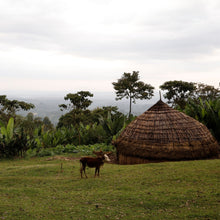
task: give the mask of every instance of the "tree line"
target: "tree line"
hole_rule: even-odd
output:
[[[76,93],[69,93],[63,99],[69,103],[59,105],[60,110],[64,112],[55,128],[47,116],[43,119],[36,117],[31,113],[28,113],[26,117],[22,117],[17,114],[20,110],[28,111],[36,107],[30,103],[21,102],[17,100],[9,100],[6,95],[0,96],[0,157],[6,156],[6,157],[22,155],[29,149],[35,149],[39,152],[41,148],[55,147],[59,145],[65,146],[69,144],[77,145],[103,143],[110,144],[112,139],[116,138],[127,125],[131,121],[136,117],[132,115],[132,104],[135,104],[136,100],[151,99],[154,94],[154,87],[141,81],[138,70],[131,73],[124,73],[121,78],[112,84],[116,94],[116,100],[120,100],[124,98],[128,99],[128,115],[119,112],[117,106],[103,106],[90,111],[88,108],[92,103],[90,99],[94,95],[88,91],[80,91]],[[212,86],[199,83],[187,82],[174,80],[163,83],[159,88],[163,91],[165,100],[173,107],[187,114],[205,124],[220,143],[220,90]]]

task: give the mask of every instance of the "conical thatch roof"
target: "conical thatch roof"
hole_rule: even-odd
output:
[[[160,100],[153,106],[129,124],[114,143],[117,149],[117,154],[122,156],[158,160],[172,160],[195,159],[212,157],[217,155],[218,151],[218,144],[207,128],[207,127],[194,119],[178,111],[173,109]]]

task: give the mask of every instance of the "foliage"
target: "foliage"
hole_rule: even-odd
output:
[[[55,130],[51,130],[45,131],[43,126],[35,129],[34,134],[30,139],[29,137],[29,143],[28,147],[33,149],[37,147],[38,151],[42,148],[46,149],[47,148],[53,148],[59,145],[63,145],[65,146],[69,144],[74,145],[87,145],[99,143],[105,143],[110,144],[114,135],[115,135],[123,128],[124,124],[125,117],[121,117],[121,119],[114,119],[113,121],[110,119],[106,119],[102,118],[102,123],[96,123],[88,125],[83,125],[81,122],[78,126],[64,127],[58,128]]]
[[[93,102],[86,97],[93,97],[93,94],[88,91],[81,91],[74,94],[70,93],[65,96],[64,98],[65,100],[69,100],[71,103],[68,105],[62,104],[58,106],[62,109],[61,110],[67,109],[76,110],[84,110],[88,108],[91,104]]]
[[[189,97],[190,97],[193,95],[196,88],[195,83],[190,82],[178,81],[174,80],[176,81],[168,81],[164,83],[164,84],[160,86],[160,89],[164,90],[168,90],[167,91],[164,96],[164,98],[168,99],[168,103],[175,107],[179,106],[181,108],[179,109],[184,109],[185,106]]]
[[[164,83],[164,84],[160,86],[161,89],[167,91],[164,96],[164,98],[168,99],[168,103],[173,105],[172,106],[181,110],[184,110],[186,105],[187,104],[189,99],[191,99],[195,102],[199,103],[198,99],[200,98],[204,101],[207,100],[211,100],[220,98],[220,90],[215,88],[212,86],[200,83],[186,82],[182,81],[178,81],[174,80],[176,81],[168,81]]]
[[[53,129],[53,125],[48,117],[44,117],[43,122],[42,120],[44,127],[44,129],[47,130],[52,130]]]
[[[31,109],[35,107],[33,104],[24,102],[25,101],[11,100],[7,99],[6,95],[1,95],[0,98],[0,119],[5,122],[7,122],[8,121],[10,117],[15,117],[17,111],[22,110],[26,111]]]
[[[100,116],[100,124],[96,123],[85,125],[81,123],[77,126],[64,127],[55,129],[47,130],[44,125],[39,126],[35,128],[31,126],[29,130],[24,129],[25,125],[21,123],[15,130],[14,127],[14,118],[10,119],[7,126],[2,123],[1,129],[0,142],[1,146],[0,157],[10,157],[21,156],[27,151],[34,155],[38,156],[47,155],[51,155],[57,151],[51,153],[50,149],[55,149],[59,146],[63,146],[67,150],[69,146],[90,145],[103,143],[110,144],[114,135],[116,135],[123,128],[125,123],[126,117],[122,115],[118,118],[117,119],[114,115],[111,119],[111,113],[106,119]]]
[[[92,101],[87,98],[88,97],[93,97],[93,94],[88,91],[81,91],[74,94],[70,93],[65,96],[64,99],[70,101],[70,104],[66,105],[67,104],[63,104],[59,105],[61,111],[66,110],[70,111],[68,112],[64,115],[60,117],[58,125],[58,127],[74,125],[79,125],[80,122],[85,123],[83,124],[88,123],[88,122],[90,115],[90,111],[86,109],[91,105]]]
[[[101,107],[98,107],[91,111],[91,122],[100,124],[100,118],[107,119],[109,114],[110,111],[111,117],[113,120],[119,117],[124,116],[121,112],[118,111],[118,107],[116,106],[105,106]]]
[[[118,117],[112,117],[112,116],[109,111],[108,114],[107,118],[100,117],[99,119],[100,123],[101,124],[103,128],[106,133],[107,139],[108,137],[107,142],[108,144],[112,142],[112,140],[115,140],[130,122],[136,118],[131,115],[129,119],[127,119],[127,117],[122,114],[117,116]]]
[[[6,121],[6,119],[10,114],[5,117],[3,112],[14,114],[18,109],[22,108],[27,109],[31,107],[29,104],[15,101],[17,100],[10,101],[4,96],[0,96],[0,117],[4,116],[4,120],[0,124],[0,157],[15,157],[22,156],[27,151],[28,155],[42,156],[73,152],[90,152],[90,149],[86,150],[87,146],[91,146],[104,143],[108,145],[117,138],[127,125],[135,118],[131,114],[129,118],[117,110],[119,109],[115,106],[107,106],[90,110],[86,109],[92,102],[86,97],[93,97],[91,93],[84,91],[73,94],[67,94],[64,100],[70,100],[71,104],[65,108],[71,110],[61,117],[57,128],[54,128],[48,117],[42,119],[38,117],[34,117],[33,113],[29,113],[26,117],[16,116]],[[171,81],[165,83],[169,96],[171,102],[178,108],[206,125],[219,142],[220,132],[220,91],[211,86],[202,84],[190,83],[179,81]],[[151,97],[153,93],[153,87],[149,88],[152,91],[144,93],[140,88],[142,84],[139,80],[138,72],[133,72],[133,74],[128,73],[124,73],[123,77],[117,81],[128,86],[126,90],[122,90],[123,86],[118,90],[118,99],[125,97],[129,97],[134,103],[137,98]],[[175,88],[172,94],[169,93],[170,88]],[[113,83],[116,87],[120,85]],[[83,146],[82,149],[78,146]],[[184,106],[184,109],[180,106]],[[130,96],[126,95],[133,94]]]
[[[37,156],[41,157],[48,156],[60,155],[67,154],[89,155],[93,155],[93,151],[97,151],[101,150],[107,152],[111,151],[115,151],[114,146],[112,145],[107,145],[104,143],[99,143],[101,144],[83,145],[73,145],[69,144],[65,145],[57,145],[56,147],[52,148],[42,148],[38,151],[35,149],[30,149],[26,151],[26,157],[33,157]]]
[[[219,98],[207,100],[205,101],[200,98],[199,97],[199,102],[191,99],[189,99],[184,111],[185,113],[199,121],[207,126],[207,127],[215,137],[218,141],[220,144],[220,100]]]
[[[23,154],[26,150],[27,146],[27,143],[28,141],[22,129],[20,132],[16,132],[15,130],[14,123],[14,118],[10,118],[6,127],[4,124],[5,123],[0,122],[0,127],[1,125],[0,132],[0,158],[3,157],[9,157],[22,156]]]
[[[201,98],[203,101],[208,100],[213,100],[219,98],[220,98],[220,89],[216,88],[213,86],[200,83],[196,84],[195,96],[194,100],[198,100],[198,98]]]
[[[58,129],[62,127],[69,128],[74,128],[78,134],[78,139],[75,134],[74,138],[74,144],[90,144],[106,142],[107,143],[111,143],[112,137],[118,133],[124,125],[124,121],[127,120],[126,116],[119,112],[117,107],[113,106],[105,106],[107,107],[97,108],[92,111],[86,110],[87,113],[81,111],[81,112],[78,118],[79,120],[75,124],[71,118],[75,115],[69,113],[62,117],[61,118],[57,127]]]
[[[15,160],[17,161],[5,160],[0,162],[1,183],[0,186],[0,219],[100,219],[121,219],[125,220],[134,219],[219,219],[219,172],[220,160],[208,160],[158,163],[123,166],[111,164],[105,164],[101,169],[101,173],[99,178],[94,178],[94,169],[88,169],[87,174],[89,179],[81,179],[79,169],[80,165],[78,159],[70,158],[71,160],[58,159],[50,160],[43,158],[34,158],[30,160]]]
[[[16,117],[17,121],[17,125],[23,129],[26,135],[33,137],[35,130],[42,127],[44,131],[46,131],[53,130],[54,128],[51,122],[48,117],[44,117],[43,121],[42,119],[38,117],[34,117],[34,114],[30,112],[30,114],[29,112],[25,118],[22,118],[18,120]]]
[[[73,110],[61,116],[58,123],[57,127],[59,128],[64,126],[67,127],[71,127],[72,125],[77,126],[79,126],[80,123],[87,124],[89,124],[91,121],[91,112],[88,110]]]
[[[120,79],[119,78],[117,82],[114,82],[112,83],[116,92],[116,100],[120,100],[124,98],[126,98],[130,100],[129,111],[129,117],[131,114],[131,104],[134,103],[135,103],[136,99],[150,99],[153,95],[153,93],[154,87],[149,84],[145,84],[145,83],[139,80],[139,72],[137,71],[133,71],[133,73],[124,73]]]
[[[12,140],[14,132],[14,118],[10,118],[6,127],[4,125],[1,121],[0,123],[1,127],[1,132],[0,137],[5,139],[6,143],[10,142]]]

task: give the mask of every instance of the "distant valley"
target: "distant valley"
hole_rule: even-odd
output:
[[[42,119],[47,116],[55,126],[58,122],[58,121],[62,114],[66,113],[61,111],[58,105],[62,104],[66,104],[69,103],[64,100],[64,96],[62,97],[59,95],[55,96],[47,95],[39,97],[35,95],[36,96],[26,98],[13,97],[13,99],[17,99],[18,100],[23,101],[34,104],[35,108],[29,111],[28,112],[20,111],[20,112],[17,113],[25,117],[29,112],[33,113],[35,117],[41,117]],[[115,94],[109,93],[96,93],[92,99],[91,99],[93,102],[89,108],[91,110],[92,110],[98,107],[109,106],[117,106],[120,112],[125,113],[123,114],[128,114],[129,110],[129,100],[125,99],[117,101],[115,99]],[[154,96],[151,100],[137,100],[136,104],[132,104],[132,113],[135,115],[139,115],[146,111],[146,110],[159,100],[158,96]]]

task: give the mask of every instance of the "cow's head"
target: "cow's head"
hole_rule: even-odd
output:
[[[107,155],[108,154],[104,154],[105,161],[110,162],[111,161]]]

